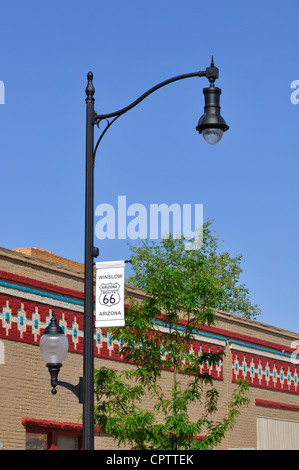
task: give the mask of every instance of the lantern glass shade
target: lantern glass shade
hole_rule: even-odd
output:
[[[49,334],[45,334],[41,337],[40,342],[40,350],[43,357],[47,364],[57,364],[62,363],[65,358],[68,351],[68,347],[69,345],[68,340],[65,334],[60,333],[56,334],[51,333]]]
[[[204,139],[208,144],[213,145],[217,144],[222,138],[223,134],[223,130],[219,128],[207,128],[202,131],[202,135]]]

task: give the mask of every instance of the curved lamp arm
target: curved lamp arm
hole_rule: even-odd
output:
[[[67,389],[73,393],[75,394],[79,401],[79,403],[83,403],[84,401],[84,394],[83,396],[84,391],[83,386],[84,382],[84,378],[82,377],[79,378],[79,383],[76,385],[63,381],[58,381],[58,375],[60,371],[60,369],[62,365],[61,363],[55,364],[51,364],[49,363],[45,366],[47,366],[50,374],[51,380],[51,384],[52,388],[51,392],[54,396],[57,392],[56,387],[61,386]]]
[[[200,71],[183,74],[176,76],[161,82],[151,88],[130,104],[123,108],[114,112],[105,114],[94,114],[94,124],[99,125],[101,121],[106,120],[107,124],[105,128],[102,132],[96,144],[94,151],[94,159],[98,147],[103,137],[109,128],[119,117],[135,107],[147,97],[154,92],[163,87],[173,82],[188,78],[195,77],[207,77],[210,82],[211,86],[219,76],[219,72],[218,68],[214,66],[213,56],[212,58],[210,67],[207,67],[205,71]],[[87,76],[88,82],[86,89],[87,98],[92,99],[95,91],[93,84],[93,75],[90,71]],[[108,120],[111,118],[115,118],[110,121]]]
[[[96,121],[98,121],[109,118],[122,115],[136,106],[148,96],[157,90],[173,82],[187,78],[194,77],[202,77],[206,76],[206,71],[200,71],[198,72],[193,72],[173,77],[158,84],[151,88],[143,94],[137,99],[129,105],[115,112],[101,115],[96,115],[95,117]]]
[[[67,389],[73,393],[75,394],[75,395],[78,399],[81,404],[84,402],[83,395],[83,386],[82,384],[84,379],[81,377],[79,378],[79,382],[77,385],[73,385],[67,382],[61,381],[57,381],[56,386],[60,386],[59,385]]]

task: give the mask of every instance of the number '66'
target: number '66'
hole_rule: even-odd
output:
[[[109,304],[114,304],[116,300],[113,295],[112,293],[108,299],[108,296],[105,294],[103,298],[103,303],[106,304],[111,303]]]

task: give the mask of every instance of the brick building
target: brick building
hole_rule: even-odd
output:
[[[60,373],[60,379],[77,385],[83,366],[83,264],[59,257],[48,251],[34,248],[11,250],[0,248],[0,441],[3,449],[14,450],[30,448],[69,449],[81,449],[81,428],[82,406],[71,392],[59,386],[57,395],[51,395],[49,374],[39,350],[39,339],[49,321],[53,309],[69,340],[69,351]],[[299,449],[299,369],[294,352],[294,341],[299,342],[299,334],[227,313],[218,311],[216,327],[207,327],[197,332],[194,351],[225,351],[224,361],[212,371],[220,396],[218,415],[220,420],[227,412],[226,404],[230,399],[237,378],[242,377],[249,381],[250,406],[243,408],[235,426],[218,449],[248,448],[253,449]],[[95,368],[104,366],[117,368],[130,367],[123,364],[117,350],[117,345],[112,342],[108,330],[95,329]],[[118,448],[111,437],[96,432],[95,449],[109,450]],[[127,288],[134,297],[142,298],[142,292],[131,286]],[[170,372],[163,372],[162,383],[168,384]]]

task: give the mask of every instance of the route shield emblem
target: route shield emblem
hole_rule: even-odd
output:
[[[100,294],[99,299],[99,303],[104,306],[109,307],[116,306],[120,301],[121,300],[119,291],[120,287],[121,286],[117,283],[110,283],[106,284],[102,284],[99,286]]]

